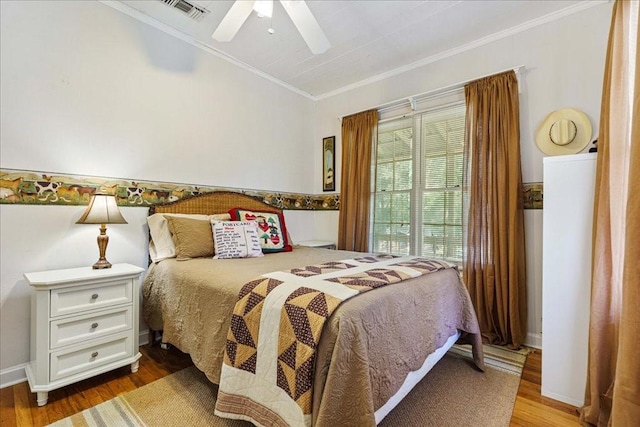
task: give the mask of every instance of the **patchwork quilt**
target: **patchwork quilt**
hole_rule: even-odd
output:
[[[312,422],[313,384],[316,351],[325,322],[340,303],[352,297],[370,290],[441,270],[455,267],[443,261],[414,257],[402,257],[384,255],[362,257],[266,274],[244,285],[234,309],[228,333],[215,413],[221,417],[246,420],[263,426],[310,426]]]

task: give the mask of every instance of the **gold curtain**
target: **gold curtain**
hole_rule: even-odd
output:
[[[640,332],[640,209],[640,63],[638,59],[639,34],[638,30],[639,2],[617,1],[614,5],[605,68],[598,145],[594,215],[588,377],[585,395],[585,405],[581,410],[581,421],[586,424],[601,426],[636,426],[640,419],[640,342],[637,337]]]
[[[466,223],[466,229],[464,234],[466,250],[463,262],[463,275],[477,314],[483,338],[491,343],[518,348],[525,339],[527,310],[526,297],[524,219],[521,198],[522,179],[521,174],[518,84],[515,72],[510,71],[471,82],[465,86],[466,108],[466,120],[463,181]]]
[[[338,241],[338,249],[366,252],[369,248],[369,219],[371,188],[371,162],[372,148],[377,134],[378,114],[377,110],[370,110],[343,118],[342,123],[342,153],[341,186]]]

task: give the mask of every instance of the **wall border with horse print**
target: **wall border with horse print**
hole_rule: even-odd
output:
[[[157,182],[116,178],[92,177],[42,172],[0,169],[0,204],[74,205],[87,205],[92,195],[97,191],[115,195],[119,206],[146,207],[178,200],[198,194],[216,191],[233,191],[248,195],[280,209],[295,210],[339,210],[339,194],[316,195],[245,189],[179,183]]]
[[[51,205],[87,205],[93,193],[97,191],[115,195],[119,206],[147,207],[213,191],[233,191],[248,195],[280,209],[289,210],[340,210],[340,195],[336,193],[320,195],[233,188],[179,183],[158,182],[117,178],[93,177],[65,174],[7,169],[0,169],[0,204]],[[524,183],[523,188],[523,209],[542,209],[543,201],[543,183]]]

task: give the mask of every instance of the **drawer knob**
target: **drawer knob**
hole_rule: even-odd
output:
[[[96,351],[97,352],[93,352],[91,355],[92,358],[96,358],[97,357],[99,353]]]
[[[96,329],[98,327],[98,323],[96,322],[92,324],[91,327],[92,329]]]
[[[92,300],[94,300],[98,298],[99,296],[97,293],[95,295],[94,293],[91,297]]]

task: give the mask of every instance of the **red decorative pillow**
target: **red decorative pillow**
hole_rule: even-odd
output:
[[[232,208],[229,212],[232,219],[238,221],[257,221],[261,248],[264,253],[285,252],[292,251],[292,247],[288,239],[288,235],[285,223],[284,216],[280,213],[272,211],[257,211],[241,208]]]

